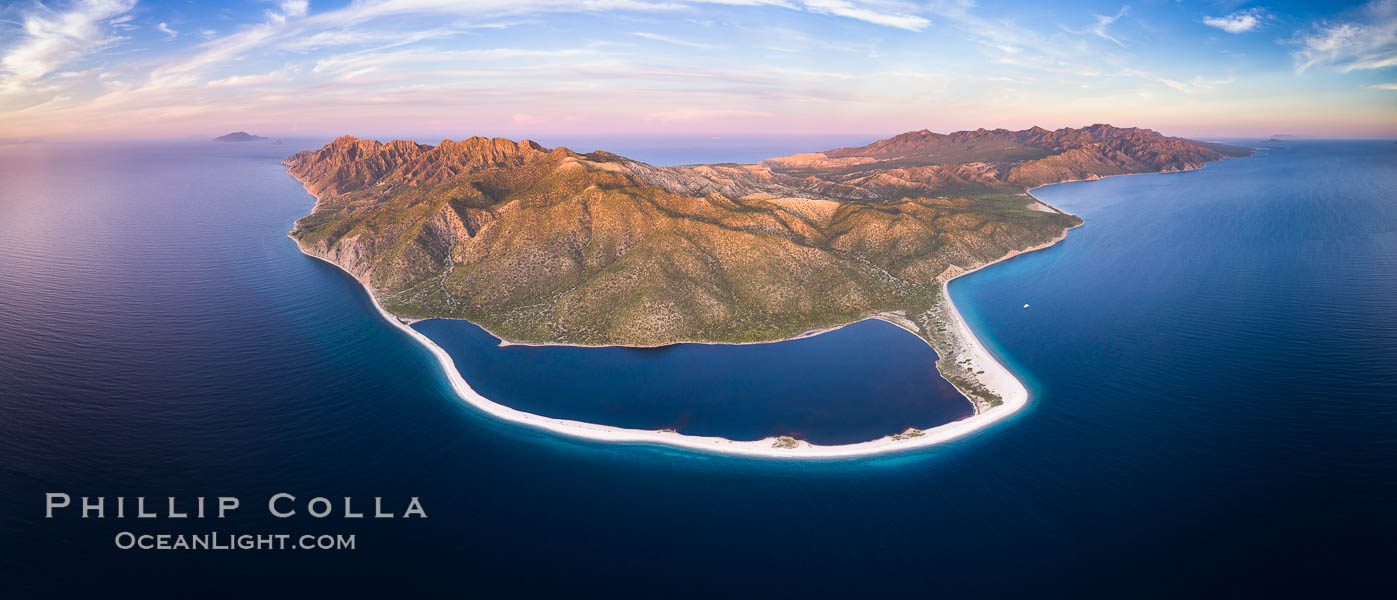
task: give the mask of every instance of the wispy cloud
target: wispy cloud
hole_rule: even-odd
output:
[[[289,17],[300,17],[305,16],[308,12],[309,3],[308,0],[285,0],[279,4],[282,13]]]
[[[268,73],[233,76],[207,82],[204,87],[210,89],[237,88],[248,88],[293,81],[296,73],[300,70],[298,66],[292,65]]]
[[[881,1],[867,2],[856,2],[845,0],[805,0],[801,3],[806,9],[815,12],[850,18],[874,24],[919,32],[931,24],[929,19],[912,13],[910,7]],[[785,4],[778,1],[772,4]]]
[[[133,8],[136,0],[85,0],[74,4],[68,11],[56,12],[38,3],[32,11],[23,15],[23,36],[0,60],[0,92],[18,91],[71,62],[97,49],[119,40],[118,36],[110,34],[103,24],[125,14]]]
[[[675,45],[693,48],[708,49],[717,47],[711,44],[688,41],[660,34],[647,32],[633,32],[633,35],[649,40],[662,42]]]
[[[402,68],[412,65],[478,64],[484,61],[507,61],[513,59],[557,59],[598,53],[592,48],[542,49],[514,48],[492,48],[442,51],[402,50],[386,52],[381,48],[371,50],[347,53],[317,60],[311,72],[337,76],[342,79],[352,79],[387,67]],[[503,66],[495,62],[497,68]]]
[[[1131,78],[1136,78],[1159,84],[1185,94],[1192,94],[1212,90],[1222,86],[1237,82],[1236,76],[1229,76],[1224,78],[1212,79],[1200,75],[1194,77],[1187,82],[1178,80],[1145,70],[1127,67],[1120,70],[1120,75]]]
[[[1103,75],[1104,66],[1099,63],[1108,56],[1092,48],[1081,36],[1095,34],[1089,29],[1073,30],[1061,25],[1045,33],[1008,19],[982,17],[975,10],[977,6],[973,0],[941,0],[929,6],[934,14],[943,17],[986,49],[989,61],[996,65],[1009,66],[1036,73],[1054,73],[1062,76],[1098,78]]]
[[[203,69],[235,59],[252,50],[260,47],[276,37],[278,27],[283,23],[273,21],[205,42],[196,53],[187,58],[162,65],[151,72],[147,84],[152,87],[167,87],[196,84],[200,73]]]
[[[1341,13],[1315,5],[1285,18],[1314,21],[1284,47],[1253,37],[1218,36],[1208,27],[1253,31],[1282,22],[1268,13],[1227,8],[1201,28],[1202,13],[1185,14],[1170,3],[1097,3],[1095,10],[1028,10],[976,0],[349,0],[343,2],[258,0],[251,9],[213,16],[128,0],[21,0],[0,11],[0,130],[77,135],[134,130],[183,133],[227,126],[331,131],[368,122],[381,127],[697,131],[708,129],[795,130],[813,125],[850,131],[901,127],[1057,124],[1117,119],[1167,128],[1160,120],[1192,115],[1219,123],[1241,122],[1263,112],[1237,100],[1259,92],[1313,112],[1298,95],[1302,91],[1356,107],[1376,127],[1392,123],[1386,75],[1332,89],[1333,78],[1295,77],[1287,60],[1295,54],[1295,68],[1372,69],[1392,59],[1392,0]]]
[[[1314,67],[1330,67],[1344,72],[1377,69],[1397,66],[1397,0],[1375,0],[1363,6],[1352,19],[1335,23],[1320,23],[1308,33],[1298,33],[1293,42],[1301,47],[1292,54],[1296,73],[1302,73]]]
[[[1125,46],[1119,39],[1109,34],[1108,28],[1118,20],[1128,13],[1128,6],[1122,6],[1116,14],[1111,16],[1103,15],[1093,15],[1097,21],[1089,30],[1091,34],[1114,43],[1120,46]]]
[[[468,2],[453,0],[357,0],[340,9],[319,13],[312,17],[317,24],[332,27],[350,26],[381,19],[409,15],[429,15],[479,17],[517,16],[545,12],[594,12],[608,10],[648,11],[673,11],[683,8],[684,4],[677,2],[651,2],[643,0],[597,0],[590,2],[569,2],[565,0],[475,0]]]
[[[793,54],[799,53],[808,54],[824,50],[829,50],[845,53],[858,54],[871,58],[879,58],[878,40],[864,40],[852,41],[830,36],[813,35],[786,27],[764,26],[756,30],[750,38],[759,41],[763,49],[778,52]]]
[[[1162,77],[1159,77],[1155,79],[1162,84],[1182,92],[1189,93],[1190,89],[1188,85],[1178,81]]]
[[[159,87],[197,84],[196,74],[238,59],[255,50],[275,45],[288,50],[308,50],[321,47],[362,44],[391,40],[419,41],[469,28],[509,26],[497,23],[475,23],[458,27],[403,33],[362,26],[367,23],[408,16],[424,17],[431,16],[476,19],[491,19],[552,12],[592,12],[615,11],[671,12],[702,4],[768,5],[787,9],[838,16],[890,27],[914,30],[921,29],[931,23],[928,19],[911,14],[911,6],[896,0],[803,0],[793,3],[782,0],[596,0],[585,2],[566,0],[475,0],[469,3],[450,0],[357,0],[342,8],[310,15],[308,1],[288,0],[265,12],[266,22],[208,40],[193,56],[159,67],[151,72],[148,85]],[[642,31],[639,35],[658,41],[698,48],[714,46]],[[120,0],[129,7],[134,0]]]
[[[1397,91],[1397,82],[1390,82],[1386,83],[1375,84],[1367,86],[1368,88],[1372,89],[1393,91]]]
[[[1190,86],[1194,89],[1202,90],[1207,89],[1212,89],[1221,86],[1234,83],[1238,80],[1234,75],[1219,79],[1209,79],[1200,75],[1190,81]]]
[[[317,49],[372,44],[387,44],[389,48],[428,40],[446,38],[459,34],[466,30],[478,26],[468,26],[419,30],[404,30],[396,29],[374,30],[362,30],[340,29],[324,31],[309,35],[294,36],[278,44],[279,49],[297,51],[309,51]],[[477,27],[497,27],[492,24]]]
[[[1202,21],[1207,26],[1216,28],[1231,34],[1239,34],[1252,31],[1262,24],[1265,13],[1262,9],[1256,8],[1235,12],[1221,17],[1205,16]]]
[[[670,12],[705,4],[738,5],[764,5],[853,19],[877,25],[919,32],[931,24],[931,20],[917,14],[917,4],[898,0],[595,0],[580,2],[573,0],[474,0],[470,2],[450,0],[359,0],[342,9],[317,15],[327,23],[346,25],[397,15],[431,13],[445,14],[510,16],[546,12],[582,12],[615,11]]]

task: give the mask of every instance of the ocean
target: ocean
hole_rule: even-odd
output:
[[[1397,553],[1397,170],[1397,146],[1390,141],[1303,141],[1185,173],[1119,177],[1038,188],[1036,197],[1086,219],[1064,242],[955,280],[951,297],[983,341],[1031,389],[1030,405],[1007,421],[946,444],[910,452],[826,461],[787,461],[710,454],[661,446],[582,441],[492,419],[458,400],[429,352],[378,317],[360,285],[332,266],[302,255],[285,233],[314,203],[278,163],[283,156],[325,140],[288,140],[287,145],[206,143],[23,144],[0,147],[0,583],[17,596],[136,588],[154,595],[247,596],[445,593],[468,595],[872,596],[886,594],[1130,596],[1359,590],[1393,592],[1388,570]],[[84,519],[74,510],[45,519],[46,493],[151,499],[237,496],[243,507],[226,519]],[[117,549],[116,534],[208,533],[355,535],[356,549],[331,551],[148,551]],[[903,332],[870,323],[790,344],[821,343],[829,361],[862,344],[880,346],[878,356],[801,393],[816,396],[870,383],[866,369],[928,363],[926,344],[884,344]],[[355,499],[356,511],[380,498],[397,515],[417,496],[429,519],[313,519],[303,503],[314,496]],[[519,364],[494,370],[480,385],[546,404],[567,382],[541,380]],[[689,147],[635,140],[622,153],[666,164],[717,160],[720,140]],[[715,428],[771,427],[780,402],[729,418],[722,402],[697,406],[692,422]],[[910,386],[942,384],[892,368],[897,393],[876,391],[874,420],[901,418]],[[625,367],[625,349],[559,354],[572,374]],[[300,498],[296,517],[269,516],[266,499],[284,491]],[[837,434],[857,412],[834,404],[820,431]],[[718,373],[730,356],[718,351],[682,355]],[[809,150],[811,140],[765,142],[765,155]],[[671,418],[653,401],[650,415],[620,411],[616,418]],[[750,141],[733,141],[732,160],[749,160]],[[800,356],[794,345],[765,365]],[[757,396],[790,400],[775,387]]]

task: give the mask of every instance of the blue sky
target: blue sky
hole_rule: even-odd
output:
[[[461,137],[465,135],[827,133],[887,134],[922,128],[944,131],[979,127],[1078,126],[1097,122],[1150,127],[1177,135],[1240,136],[1280,133],[1327,136],[1397,137],[1397,0],[1361,2],[1005,2],[865,0],[594,0],[582,2],[551,0],[436,0],[185,2],[106,0],[36,2],[21,0],[0,8],[0,138],[206,135],[241,129],[269,135],[394,135]]]

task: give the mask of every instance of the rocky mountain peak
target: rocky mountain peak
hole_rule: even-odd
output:
[[[458,141],[445,140],[434,146],[403,140],[395,140],[385,143],[344,135],[317,151],[303,151],[283,160],[293,175],[307,182],[307,189],[317,196],[336,195],[376,186],[417,186],[438,184],[457,176],[492,168],[517,166],[550,155],[548,149],[530,140],[518,142],[504,138],[473,137]]]

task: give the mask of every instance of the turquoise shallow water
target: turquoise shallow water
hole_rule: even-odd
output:
[[[795,463],[704,454],[663,447],[581,441],[496,421],[459,402],[428,352],[378,318],[359,286],[342,272],[298,253],[284,233],[312,202],[276,162],[306,141],[285,147],[193,144],[5,148],[0,165],[0,522],[0,579],[19,594],[140,587],[160,596],[214,587],[210,595],[454,592],[481,595],[524,594],[865,596],[938,590],[955,595],[1162,595],[1326,591],[1392,592],[1388,572],[1397,539],[1397,276],[1397,146],[1389,142],[1294,142],[1287,149],[1181,174],[1133,176],[1044,188],[1036,195],[1087,220],[1061,244],[958,279],[950,293],[984,341],[1032,388],[1031,406],[1003,424],[926,451],[846,460]],[[55,490],[90,496],[240,495],[247,506],[236,518],[212,524],[42,518],[42,493]],[[116,531],[187,533],[215,528],[227,532],[305,531],[358,534],[359,549],[344,553],[131,553],[112,548]],[[277,491],[336,497],[421,497],[431,519],[358,522],[271,518],[255,506]]]

